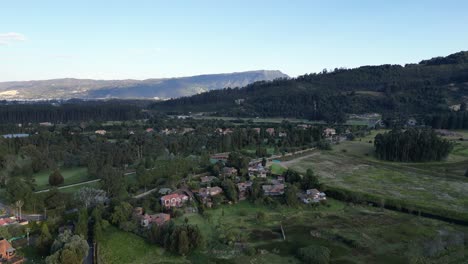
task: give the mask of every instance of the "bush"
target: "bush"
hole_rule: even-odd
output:
[[[56,186],[64,183],[64,179],[62,175],[61,174],[57,168],[51,175],[50,173],[49,180],[49,184],[52,186]]]
[[[322,264],[328,264],[330,261],[330,255],[331,251],[327,248],[322,246],[317,246],[313,245],[308,247],[300,248],[298,251],[298,258],[307,263]]]

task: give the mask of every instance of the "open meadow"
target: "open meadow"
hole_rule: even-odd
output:
[[[374,157],[373,139],[376,134],[375,130],[371,135],[351,141],[347,141],[333,147],[332,151],[318,151],[304,158],[286,162],[288,167],[303,173],[309,168],[314,170],[319,175],[320,179],[326,186],[342,188],[361,194],[369,194],[376,198],[374,202],[392,201],[416,209],[425,207],[424,211],[436,214],[450,211],[457,219],[468,220],[468,197],[465,192],[468,188],[468,178],[463,175],[468,167],[468,157],[464,156],[464,152],[468,150],[468,137],[463,141],[455,141],[455,148],[445,161],[437,162],[415,163],[390,162],[378,160]]]
[[[187,257],[172,257],[159,247],[145,243],[143,238],[111,228],[106,231],[105,238],[100,247],[102,263],[112,263],[117,259],[134,263],[183,263],[188,261],[198,263],[303,263],[295,256],[299,248],[313,245],[324,246],[331,250],[331,263],[408,263],[408,255],[402,252],[431,256],[437,256],[434,263],[457,263],[463,260],[462,253],[467,253],[459,239],[468,233],[468,228],[448,224],[443,222],[362,205],[351,205],[331,199],[327,205],[322,205],[316,208],[309,206],[294,208],[279,205],[274,207],[252,204],[246,201],[233,205],[228,205],[207,211],[203,216],[199,214],[187,214],[175,220],[177,224],[184,224],[186,217],[189,224],[197,225],[202,232],[206,246]],[[444,247],[451,243],[457,244],[447,251]],[[282,237],[281,224],[284,229],[286,240]],[[259,212],[263,215],[260,219]]]

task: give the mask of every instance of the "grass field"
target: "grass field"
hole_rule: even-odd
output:
[[[61,186],[77,183],[89,180],[91,179],[87,172],[87,168],[83,167],[78,167],[74,168],[60,169],[61,174],[64,178],[64,182]],[[49,175],[53,172],[49,170],[45,170],[40,172],[33,175],[35,182],[37,186],[36,189],[39,190],[46,189],[50,187],[48,181]]]
[[[319,176],[322,182],[329,186],[334,186],[344,188],[358,192],[373,194],[384,199],[396,199],[413,205],[450,210],[457,212],[468,213],[468,197],[465,192],[468,188],[468,178],[463,176],[468,164],[468,158],[456,153],[466,150],[465,146],[460,146],[464,150],[456,149],[451,153],[446,161],[422,163],[409,163],[389,162],[377,160],[373,154],[373,138],[377,132],[367,137],[353,141],[344,142],[333,147],[333,151],[318,151],[306,158],[288,163],[290,167],[303,173],[309,168],[313,169]]]
[[[283,173],[288,169],[284,167],[279,164],[277,164],[273,163],[270,167],[271,171],[272,174],[279,175],[283,174]]]
[[[291,123],[300,123],[320,125],[324,125],[327,124],[323,121],[311,121],[306,119],[284,118],[243,118],[231,117],[209,116],[195,116],[194,119],[205,120],[215,120],[234,121],[241,120],[245,122],[251,121],[254,123],[282,123],[283,121],[287,121]],[[367,121],[359,120],[350,120],[345,123],[348,125],[367,125]]]
[[[432,241],[438,241],[440,232],[459,235],[468,232],[468,228],[455,226],[437,221],[366,206],[351,206],[335,200],[329,200],[329,206],[293,208],[282,206],[272,208],[261,205],[255,205],[245,201],[237,204],[207,211],[210,217],[203,217],[198,214],[189,214],[175,220],[179,224],[183,224],[184,218],[188,218],[189,224],[194,224],[200,227],[207,244],[205,249],[192,255],[189,259],[194,263],[289,263],[302,263],[294,257],[297,249],[309,245],[320,245],[328,247],[331,251],[332,263],[407,263],[407,257],[405,252],[422,250]],[[228,245],[219,242],[225,237],[237,237],[241,243]],[[263,253],[248,257],[241,248],[252,247]],[[255,217],[256,213],[261,211],[265,213],[265,221],[258,222]],[[287,239],[283,240],[280,229],[282,223]],[[445,250],[440,250],[440,257],[444,260]]]
[[[134,234],[125,232],[114,227],[110,227],[105,230],[103,241],[99,245],[99,263],[107,264],[122,263],[144,264],[153,263],[190,263],[182,257],[172,256],[164,252],[164,250],[158,246],[149,244],[142,238]]]

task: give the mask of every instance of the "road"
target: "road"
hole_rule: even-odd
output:
[[[77,183],[64,186],[59,187],[56,189],[64,189],[77,186],[83,185],[96,182],[98,182],[102,179],[97,179],[93,180]],[[45,189],[43,190],[37,191],[34,193],[42,193],[50,191],[50,189]]]

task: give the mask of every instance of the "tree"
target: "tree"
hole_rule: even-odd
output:
[[[151,183],[152,179],[152,176],[149,170],[148,172],[144,167],[140,166],[136,173],[136,175],[137,181],[139,185],[144,187],[144,190],[146,193],[147,185]]]
[[[88,233],[88,214],[87,209],[83,208],[84,209],[81,209],[79,213],[77,225],[76,224],[75,230],[76,234],[80,235],[85,239],[87,239]]]
[[[39,250],[41,252],[44,254],[47,252],[48,252],[53,240],[48,228],[48,226],[46,222],[44,222],[41,227],[41,232],[39,237],[36,243]]]
[[[265,167],[267,162],[268,161],[264,158],[262,158],[262,162],[261,163],[263,167]]]
[[[13,177],[7,182],[6,187],[7,197],[10,202],[15,202],[19,200],[22,200],[26,202],[26,203],[32,199],[32,189],[30,185],[20,178],[18,177]]]
[[[468,168],[467,168],[465,173],[465,177],[468,177]]]
[[[288,187],[285,193],[285,195],[286,203],[291,207],[297,207],[298,203],[298,199],[297,196],[298,190],[296,186],[294,185],[292,185]]]
[[[76,201],[80,204],[87,208],[92,205],[95,205],[102,204],[108,199],[106,195],[106,192],[100,189],[93,188],[87,187],[82,187],[73,196]]]
[[[306,173],[302,180],[301,184],[301,188],[304,190],[306,190],[314,188],[319,188],[320,184],[318,178],[313,172],[311,169],[307,169]]]
[[[113,211],[110,218],[112,223],[118,225],[121,223],[128,221],[131,216],[133,209],[132,205],[126,202],[120,202],[120,204],[116,206],[114,206]]]
[[[49,175],[49,184],[52,186],[57,186],[64,183],[64,177],[63,177],[58,169],[55,169],[53,173]]]
[[[189,251],[190,250],[189,239],[185,230],[181,230],[178,237],[178,253],[183,256],[185,256]]]
[[[84,238],[79,235],[73,235],[68,229],[63,233],[58,235],[51,247],[51,255],[46,258],[46,264],[80,264],[87,255],[89,250],[89,246],[87,242]]]
[[[222,182],[222,187],[227,198],[232,201],[235,202],[236,202],[238,197],[236,188],[234,184],[231,180],[227,179]]]

